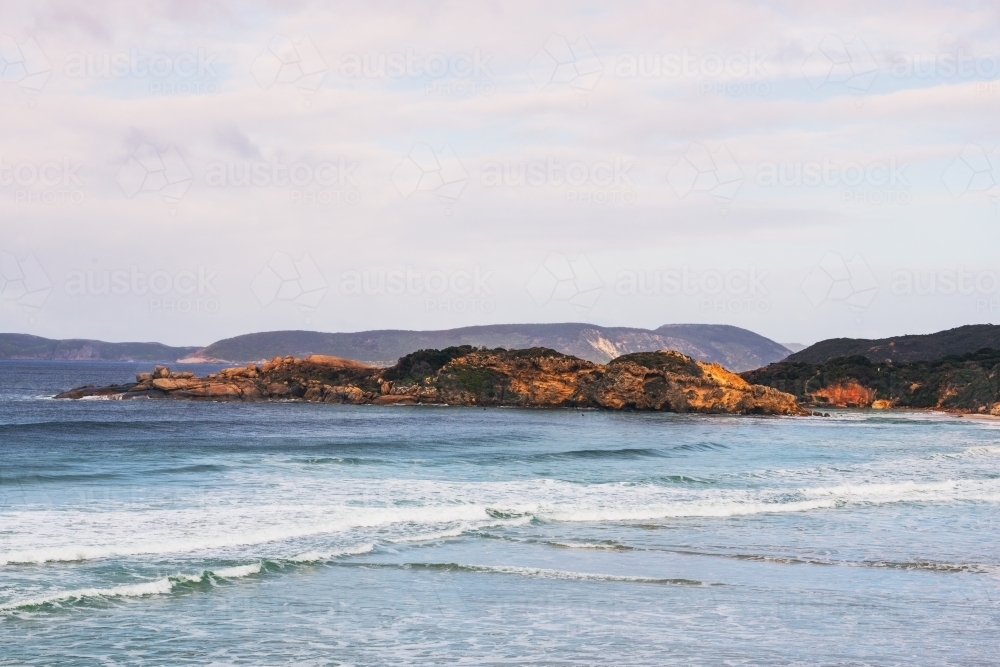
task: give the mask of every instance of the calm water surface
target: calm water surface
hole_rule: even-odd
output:
[[[541,665],[1000,665],[1000,424],[928,414],[845,412],[823,418],[753,418],[498,409],[112,401],[54,401],[45,397],[76,384],[124,381],[146,365],[81,362],[0,362],[0,665]]]

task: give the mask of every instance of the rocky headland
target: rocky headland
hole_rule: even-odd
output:
[[[808,414],[792,395],[770,387],[753,384],[717,364],[696,361],[675,351],[641,352],[623,355],[603,365],[544,348],[513,350],[460,346],[436,350],[422,350],[403,356],[393,367],[379,368],[346,359],[321,355],[276,357],[265,363],[228,368],[199,379],[190,372],[172,372],[166,366],[157,366],[152,373],[137,374],[135,382],[102,387],[87,385],[58,394],[55,398],[74,399],[89,397],[253,401],[287,400],[330,403],[369,404],[434,404],[552,408],[556,407],[706,413],[789,415]]]
[[[974,352],[944,356],[936,359],[911,361],[874,360],[863,354],[834,358],[824,362],[784,361],[741,374],[746,381],[765,385],[794,395],[804,407],[824,408],[835,407],[884,409],[890,408],[929,409],[958,413],[1000,416],[1000,349],[984,348]]]

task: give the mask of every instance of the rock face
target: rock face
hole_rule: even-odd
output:
[[[751,384],[717,364],[699,362],[674,351],[644,352],[620,356],[604,366],[541,347],[522,350],[486,349],[463,346],[436,350],[423,350],[404,356],[393,367],[382,369],[335,357],[312,355],[306,358],[277,357],[261,365],[228,368],[204,378],[194,378],[191,373],[173,373],[164,366],[136,376],[136,383],[106,387],[80,387],[60,394],[55,398],[79,398],[94,396],[258,401],[279,400],[361,404],[436,404],[533,407],[565,407],[684,412],[789,415],[807,414],[791,395],[769,387]]]
[[[749,382],[765,385],[794,394],[802,405],[817,407],[846,407],[884,409],[893,407],[934,409],[963,413],[1000,414],[1000,350],[985,348],[972,353],[948,356],[928,361],[898,362],[877,362],[861,355],[836,358],[823,363],[783,361],[741,375]]]

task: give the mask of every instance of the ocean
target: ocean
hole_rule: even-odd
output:
[[[284,403],[249,404],[140,400],[55,401],[48,397],[71,386],[125,381],[151,364],[4,361],[0,363],[0,665],[1000,665],[1000,423],[931,413],[832,411],[830,418],[781,418],[452,407],[393,407]]]

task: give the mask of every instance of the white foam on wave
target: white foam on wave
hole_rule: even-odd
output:
[[[375,549],[375,543],[368,543],[338,550],[325,552],[311,551],[305,552],[286,559],[290,562],[295,563],[309,563],[329,560],[337,557],[349,555],[359,555],[369,553]]]
[[[46,605],[60,606],[64,603],[72,603],[91,598],[129,598],[168,594],[180,583],[195,583],[201,581],[217,579],[236,579],[258,574],[262,568],[262,562],[204,571],[199,575],[178,574],[146,582],[103,588],[91,587],[51,593],[47,595],[0,604],[0,612],[7,612]]]
[[[845,499],[863,499],[876,501],[893,502],[903,499],[918,499],[922,496],[936,496],[944,500],[952,499],[960,489],[959,483],[953,480],[946,480],[938,482],[920,483],[908,480],[903,482],[889,483],[874,483],[852,484],[848,483],[829,487],[810,487],[798,489],[803,495],[812,496],[833,496]]]
[[[631,550],[635,548],[617,543],[611,542],[594,543],[588,542],[576,542],[554,541],[549,541],[546,543],[554,546],[563,548],[580,549],[609,550]]]
[[[218,569],[209,572],[210,575],[223,578],[240,578],[259,573],[262,567],[262,563],[258,562],[253,564]]]
[[[136,584],[123,585],[107,588],[85,588],[67,591],[62,591],[39,597],[0,604],[0,612],[9,611],[51,604],[77,601],[88,598],[140,597],[150,595],[158,595],[168,593],[172,590],[174,584],[167,576],[158,580]]]
[[[395,543],[405,543],[430,541],[460,536],[467,532],[500,526],[513,527],[529,524],[533,518],[530,513],[524,513],[511,519],[497,519],[491,515],[488,521],[466,522],[452,528],[439,531],[426,532],[394,539],[388,541]],[[486,510],[488,515],[490,510]]]
[[[263,544],[344,532],[360,528],[377,528],[396,524],[419,525],[446,524],[460,522],[461,532],[476,524],[494,524],[498,521],[488,515],[485,507],[472,504],[408,508],[349,508],[343,518],[268,526],[249,530],[192,537],[158,540],[142,539],[137,535],[130,541],[109,545],[73,545],[44,547],[0,553],[0,566],[11,564],[42,564],[48,562],[68,562],[127,556],[184,553]]]
[[[725,500],[706,502],[691,502],[639,507],[575,508],[539,508],[537,516],[547,521],[589,522],[642,521],[676,518],[719,518],[774,513],[800,512],[809,510],[833,508],[837,505],[837,500],[820,500],[785,502],[748,502],[736,500]]]
[[[950,455],[945,455],[957,458],[963,458],[986,457],[1000,454],[1000,446],[975,446],[966,449],[956,454]]]
[[[1000,479],[960,479],[961,470],[940,470],[955,478],[935,481],[911,481],[876,471],[861,471],[855,478],[817,473],[807,485],[786,485],[772,476],[747,488],[703,487],[621,482],[588,484],[549,479],[472,482],[403,479],[345,480],[340,485],[319,487],[286,479],[272,485],[269,505],[243,490],[257,486],[249,483],[203,503],[196,497],[187,505],[167,508],[137,503],[124,504],[96,511],[91,507],[5,509],[0,512],[7,550],[0,553],[0,565],[79,561],[119,557],[193,553],[282,543],[339,534],[354,542],[413,542],[455,537],[478,528],[519,526],[534,520],[577,522],[645,521],[691,517],[717,518],[826,510],[847,506],[910,502],[929,503],[1000,502]],[[241,553],[237,558],[261,557],[259,553]],[[368,506],[355,505],[361,497]]]
[[[570,571],[543,568],[511,566],[469,565],[455,565],[456,569],[472,572],[507,574],[535,578],[567,580],[649,583],[668,583],[698,585],[702,585],[702,582],[680,578],[653,577],[647,576],[606,574]]]

